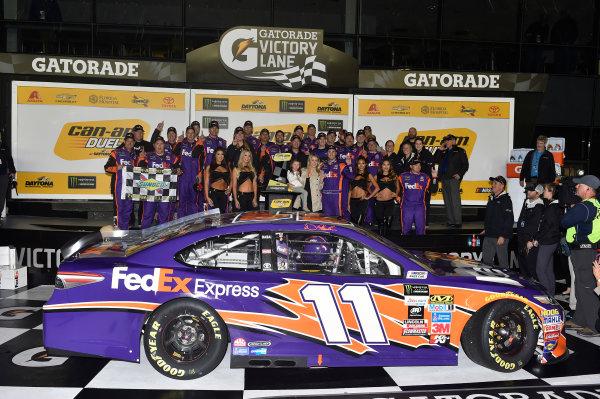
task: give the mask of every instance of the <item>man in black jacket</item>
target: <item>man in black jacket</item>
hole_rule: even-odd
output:
[[[460,191],[460,184],[469,167],[469,164],[465,149],[456,146],[456,137],[450,134],[444,138],[440,146],[434,155],[434,163],[439,164],[439,171],[432,176],[435,178],[439,175],[442,186],[442,192],[448,220],[448,226],[452,228],[458,228],[462,227],[462,215]]]
[[[532,244],[538,231],[545,207],[544,203],[541,197],[544,191],[541,185],[532,184],[525,187],[526,197],[517,224],[518,254],[518,260],[520,272],[525,278],[533,277],[537,279],[536,268],[537,256],[538,248]]]
[[[529,152],[524,159],[520,175],[520,183],[523,188],[527,184],[545,184],[554,182],[556,176],[554,159],[551,153],[546,150],[547,138],[548,137],[539,135],[537,139],[536,144],[536,149]]]
[[[10,182],[14,179],[16,171],[14,164],[14,162],[9,149],[5,143],[2,130],[0,130],[0,215],[4,208],[6,197],[9,187]]]
[[[514,217],[512,207],[512,201],[508,193],[504,191],[507,182],[503,176],[489,177],[489,179],[492,183],[492,193],[489,197],[487,205],[484,226],[484,230],[480,233],[485,236],[482,248],[482,262],[490,266],[494,266],[494,255],[498,255],[498,262],[500,267],[505,268],[509,268],[508,246],[509,240],[512,235]]]

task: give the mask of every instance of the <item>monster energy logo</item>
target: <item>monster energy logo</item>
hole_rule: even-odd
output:
[[[305,101],[301,100],[280,100],[279,103],[279,112],[298,112],[302,113],[305,112]]]
[[[344,129],[343,128],[343,121],[341,120],[325,120],[319,119],[318,122],[318,130],[321,131],[327,131],[331,129],[336,130]]]
[[[228,117],[216,116],[203,116],[202,119],[202,128],[208,129],[211,121],[217,121],[219,124],[219,128],[222,129],[228,129]]]
[[[96,189],[96,176],[68,176],[68,189]]]
[[[429,295],[429,289],[428,285],[426,285],[404,284],[404,294],[407,295]]]
[[[227,98],[208,98],[204,97],[202,102],[204,111],[205,110],[228,110],[229,108],[229,99]]]

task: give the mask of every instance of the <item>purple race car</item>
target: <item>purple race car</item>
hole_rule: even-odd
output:
[[[537,283],[520,279],[509,271],[486,267],[479,263],[443,254],[424,252],[407,252],[391,242],[345,221],[316,214],[251,212],[225,215],[209,212],[141,231],[116,233],[117,237],[88,236],[64,249],[65,260],[59,268],[54,294],[44,307],[44,344],[50,354],[91,355],[139,362],[141,337],[148,360],[158,372],[176,379],[195,379],[215,369],[231,346],[231,367],[267,367],[456,365],[460,346],[475,363],[500,371],[516,371],[533,358],[543,364],[567,357],[563,310]]]

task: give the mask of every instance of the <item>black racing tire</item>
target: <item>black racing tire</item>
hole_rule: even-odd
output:
[[[486,306],[473,315],[464,328],[461,337],[461,345],[466,355],[475,363],[494,370],[504,372],[512,372],[520,369],[529,362],[535,351],[541,326],[535,313],[531,307],[521,302],[514,300],[500,300]]]
[[[144,331],[143,340],[146,356],[154,368],[162,374],[171,378],[185,380],[197,378],[207,374],[217,367],[223,358],[228,346],[228,335],[226,326],[224,322],[213,308],[202,302],[191,298],[172,300],[164,304],[155,310],[149,318]]]

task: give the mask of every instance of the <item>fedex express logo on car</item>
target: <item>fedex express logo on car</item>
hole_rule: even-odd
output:
[[[112,289],[119,289],[122,281],[125,289],[132,291],[136,291],[141,288],[143,291],[152,292],[192,293],[199,296],[212,297],[217,299],[222,296],[245,297],[251,297],[256,298],[259,294],[259,287],[246,285],[211,283],[203,279],[181,278],[173,275],[173,269],[159,268],[154,268],[153,274],[140,275],[136,273],[127,273],[128,266],[113,267],[111,286]]]

